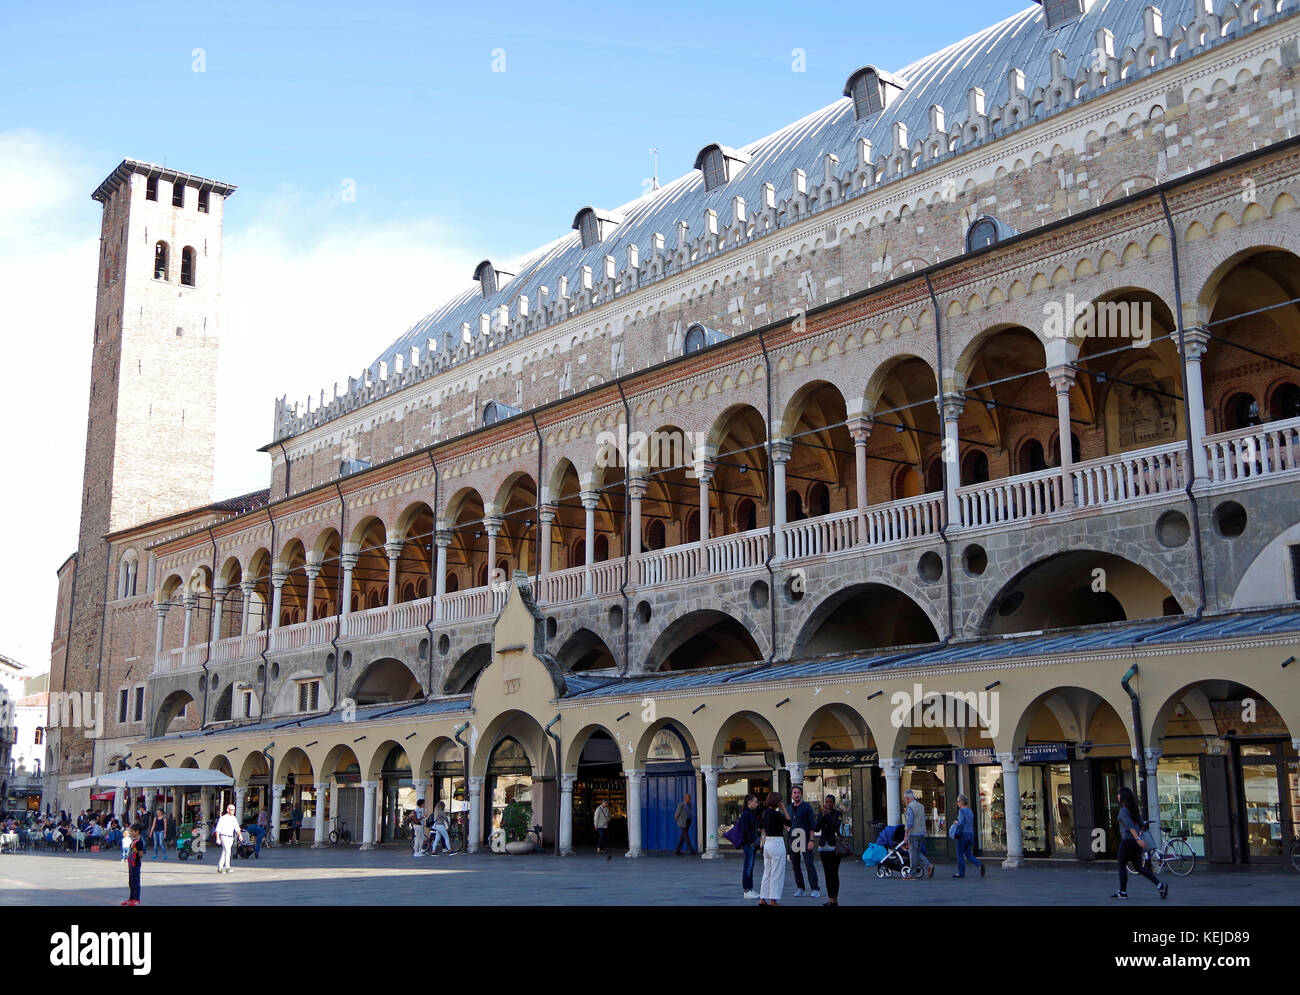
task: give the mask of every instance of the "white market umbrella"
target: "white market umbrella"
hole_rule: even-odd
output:
[[[234,778],[216,770],[193,768],[159,767],[150,769],[134,768],[102,774],[76,781],[68,786],[73,789],[98,786],[116,788],[153,788],[215,786],[233,786]]]

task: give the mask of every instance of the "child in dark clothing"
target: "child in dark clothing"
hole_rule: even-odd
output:
[[[141,865],[144,849],[144,845],[141,839],[142,827],[137,823],[127,829],[126,833],[129,844],[127,856],[129,884],[129,898],[121,904],[124,906],[139,906],[140,902],[140,881]]]

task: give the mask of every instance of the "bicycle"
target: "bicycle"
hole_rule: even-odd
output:
[[[1291,865],[1296,871],[1300,871],[1300,836],[1297,836],[1291,843],[1289,852]]]
[[[1174,835],[1165,838],[1163,846],[1152,846],[1147,849],[1147,859],[1151,864],[1153,872],[1158,875],[1167,867],[1175,875],[1185,877],[1193,871],[1196,861],[1196,854],[1184,836]],[[1149,828],[1150,822],[1145,822],[1142,827],[1145,834]]]
[[[463,852],[466,847],[466,836],[462,825],[458,819],[452,818],[448,822],[446,827],[448,836],[451,843],[450,848],[443,848],[446,853],[451,854]],[[434,831],[432,827],[427,827],[423,842],[423,853],[431,856],[437,853],[437,847],[441,845],[441,839]]]
[[[347,822],[336,817],[332,821],[333,827],[328,834],[328,840],[330,844],[337,845],[341,842],[346,844],[352,842],[352,835],[347,828]]]

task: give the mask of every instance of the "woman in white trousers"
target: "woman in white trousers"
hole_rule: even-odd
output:
[[[763,869],[760,888],[760,906],[779,905],[783,890],[786,864],[786,854],[784,833],[790,822],[779,792],[769,792],[760,821],[763,832]]]

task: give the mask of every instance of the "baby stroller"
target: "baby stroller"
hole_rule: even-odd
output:
[[[204,833],[207,823],[199,822],[194,825],[191,835],[178,834],[176,845],[178,858],[186,861],[192,854],[199,860],[203,859],[205,851],[205,840]]]
[[[907,858],[906,839],[903,826],[885,826],[878,836],[876,842],[870,845],[864,853],[862,861],[869,866],[875,866],[877,878],[889,878],[896,870],[905,878],[910,877],[910,866]]]
[[[245,828],[240,830],[240,834],[234,848],[236,856],[240,858],[246,859],[255,855],[256,848],[254,839],[248,830]]]

